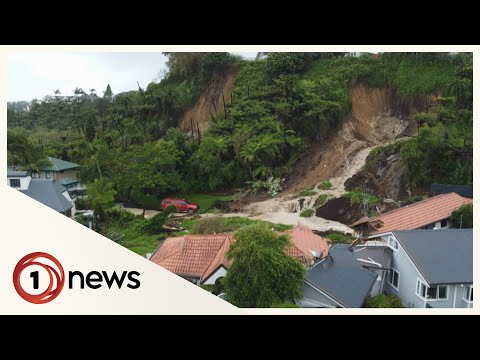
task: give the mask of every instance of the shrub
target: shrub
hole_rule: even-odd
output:
[[[309,188],[304,190],[298,195],[304,197],[317,195],[317,192],[312,189],[314,188]]]
[[[224,219],[220,217],[206,217],[208,218],[203,218],[196,221],[193,227],[193,233],[198,234],[209,234],[227,232],[226,227],[224,224]]]
[[[75,206],[77,210],[85,210],[90,208],[90,204],[88,200],[88,199],[77,198],[75,201]]]
[[[106,221],[111,222],[117,222],[122,225],[123,225],[135,219],[135,215],[116,206],[106,210],[105,213]]]
[[[349,199],[350,199],[350,203],[353,205],[358,204],[362,204],[366,202],[369,205],[373,205],[378,204],[379,200],[377,196],[362,192],[349,192],[343,195],[343,196]]]
[[[307,209],[303,210],[300,214],[300,217],[310,217],[314,215],[314,210],[312,209]]]
[[[328,190],[332,188],[332,185],[330,181],[328,180],[324,181],[320,186],[320,189],[323,190]]]
[[[144,227],[144,230],[150,235],[159,233],[162,229],[164,225],[170,214],[175,213],[177,209],[173,206],[169,206],[164,210],[161,213],[157,214],[148,221]]]
[[[264,182],[264,186],[267,190],[268,194],[272,197],[276,196],[282,189],[282,188],[281,184],[286,180],[284,179],[270,177]]]
[[[386,294],[382,293],[366,300],[365,307],[368,308],[403,308],[402,302],[400,298],[394,295]]]
[[[450,219],[452,223],[452,228],[473,228],[473,204],[466,204],[461,207],[457,210],[453,212],[450,218]]]
[[[338,232],[331,232],[323,236],[331,240],[332,244],[351,244],[355,239],[352,235]]]
[[[314,207],[318,207],[322,206],[329,200],[330,196],[326,194],[322,194],[320,195],[319,195],[314,204]]]
[[[272,197],[276,196],[282,189],[282,185],[281,184],[286,180],[282,178],[278,178],[270,177],[265,181],[257,180],[258,181],[248,182],[250,185],[250,194],[254,194],[258,192],[259,190],[263,188],[267,190],[268,194]]]

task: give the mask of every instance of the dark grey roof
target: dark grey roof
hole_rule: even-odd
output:
[[[29,175],[29,172],[27,171],[21,171],[8,169],[7,172],[7,177],[25,177]]]
[[[353,250],[353,255],[362,266],[367,268],[376,269],[385,269],[389,270],[391,265],[392,254],[393,250],[387,246],[355,246]],[[381,266],[367,262],[361,261],[358,259],[367,260],[371,260],[377,263]]]
[[[394,231],[393,233],[401,245],[423,276],[429,285],[442,284],[450,284],[473,283],[473,233],[472,229],[439,229],[437,230],[422,230]]]
[[[473,187],[471,186],[461,185],[439,184],[432,184],[430,187],[430,197],[435,196],[441,194],[445,194],[449,193],[454,192],[464,197],[473,198]]]
[[[62,194],[64,192],[68,190],[65,187],[56,182],[51,179],[31,179],[28,190],[19,190],[19,191],[53,209],[59,212],[65,212],[73,207],[72,203],[67,200]]]
[[[366,298],[369,294],[376,280],[377,276],[372,272],[362,267],[349,249],[349,245],[339,244],[332,246],[329,251],[329,256],[324,260],[313,266],[307,273],[306,279],[311,284],[326,294],[345,307],[358,308],[362,306]]]

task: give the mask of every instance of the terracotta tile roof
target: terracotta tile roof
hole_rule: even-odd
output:
[[[202,282],[207,279],[221,264],[228,269],[232,263],[226,258],[226,254],[232,242],[233,238],[232,234],[218,234],[214,235],[187,235],[183,237],[168,237],[152,256],[150,260],[160,266],[180,276],[190,277],[198,279]],[[298,225],[293,229],[279,234],[289,234],[293,245],[288,247],[286,251],[288,255],[293,257],[307,265],[311,265],[314,259],[310,249],[320,254],[324,257],[328,255],[329,244],[327,239],[315,234],[307,227],[303,225]]]
[[[328,240],[312,232],[312,230],[301,224],[297,224],[292,230],[283,232],[290,235],[293,246],[290,246],[287,250],[287,254],[299,260],[308,264],[312,263],[314,259],[313,255],[310,250],[312,250],[322,255],[322,258],[328,255],[329,244]]]
[[[381,233],[396,230],[410,230],[417,229],[435,222],[448,218],[452,212],[456,210],[463,205],[473,202],[473,199],[466,198],[454,193],[449,193],[436,196],[371,218],[363,218],[350,225],[351,228],[363,224],[368,223],[372,224],[377,222],[380,224],[373,233]]]
[[[217,234],[215,235],[189,235],[182,237],[173,237],[167,238],[157,251],[151,257],[151,261],[178,275],[200,279],[201,281],[207,278],[221,264],[228,268],[230,264],[225,255],[228,250],[231,243],[231,234]]]

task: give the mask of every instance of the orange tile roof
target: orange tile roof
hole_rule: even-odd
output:
[[[189,235],[182,237],[173,237],[167,238],[156,252],[152,256],[150,260],[155,263],[176,274],[183,276],[197,278],[202,281],[205,279],[222,264],[228,268],[230,264],[225,255],[228,250],[231,243],[231,234],[216,234],[214,235]]]
[[[228,269],[232,262],[226,258],[226,254],[229,249],[233,239],[232,234],[217,234],[213,235],[187,235],[183,237],[168,237],[152,256],[150,260],[160,266],[180,276],[190,277],[198,279],[202,282],[205,280],[221,265]],[[288,255],[293,257],[307,265],[312,265],[314,258],[310,250],[320,253],[324,257],[328,255],[328,240],[320,236],[315,234],[307,227],[303,225],[298,225],[293,229],[279,234],[289,234],[293,245],[288,247],[286,251]]]
[[[436,196],[380,215],[372,218],[363,218],[350,225],[351,228],[361,224],[378,222],[382,225],[374,231],[373,234],[387,232],[394,230],[410,230],[417,229],[435,222],[448,218],[452,212],[456,210],[463,205],[473,202],[473,199],[463,197],[455,193],[449,193]]]
[[[328,240],[314,233],[307,227],[301,224],[297,224],[292,230],[283,232],[290,235],[293,246],[290,246],[287,250],[287,254],[303,262],[305,262],[309,265],[313,262],[314,258],[310,250],[312,250],[322,255],[322,258],[327,256],[328,254],[329,245]]]

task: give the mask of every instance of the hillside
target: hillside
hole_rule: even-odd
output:
[[[103,185],[114,190],[116,201],[133,202],[154,209],[165,195],[201,193],[232,193],[235,189],[243,200],[237,202],[237,211],[295,213],[307,207],[319,207],[318,195],[342,196],[345,191],[367,191],[381,198],[390,197],[399,200],[413,194],[425,193],[431,183],[471,184],[473,179],[472,156],[473,99],[472,94],[472,54],[422,53],[385,53],[378,57],[345,57],[343,53],[270,53],[265,60],[245,61],[226,53],[168,53],[168,72],[163,80],[138,91],[116,94],[108,86],[103,97],[77,96],[74,101],[64,102],[52,97],[32,102],[28,108],[8,105],[8,163],[32,169],[46,154],[82,164],[80,180],[90,186],[101,180]],[[291,198],[309,190],[301,202]],[[318,189],[326,181],[332,183],[329,189]],[[273,197],[265,205],[257,202]]]

